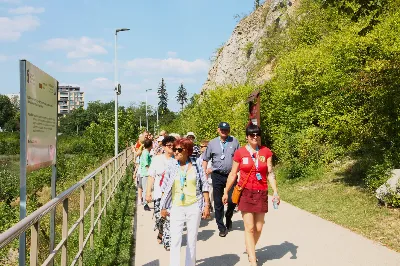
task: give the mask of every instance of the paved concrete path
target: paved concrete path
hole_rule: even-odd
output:
[[[261,237],[257,247],[257,256],[259,260],[259,265],[281,265],[288,266],[292,265],[339,266],[390,266],[400,266],[400,254],[352,232],[291,205],[283,202],[277,211],[270,206],[270,211],[266,216],[266,223]],[[217,266],[249,265],[245,252],[243,227],[240,212],[236,212],[233,218],[233,230],[224,238],[219,238],[215,220],[202,221],[198,236],[197,249],[197,265],[206,266],[219,265]],[[136,232],[136,249],[135,266],[168,266],[169,254],[163,247],[156,242],[156,234],[153,230],[154,222],[152,218],[152,212],[145,212],[140,205],[137,211]],[[182,242],[182,265],[184,265],[185,240]]]

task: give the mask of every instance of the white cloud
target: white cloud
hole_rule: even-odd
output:
[[[45,64],[60,72],[81,73],[104,73],[111,72],[113,68],[111,63],[104,62],[93,59],[83,59],[85,60],[80,60],[72,64],[68,65],[63,65],[59,63],[53,61],[49,61]]]
[[[169,51],[167,53],[167,57],[173,57],[173,58],[177,56],[177,52]]]
[[[163,79],[166,81],[164,82],[178,84],[184,83],[185,84],[191,83],[195,83],[198,81],[194,78],[186,77],[187,78],[181,77],[167,77]]]
[[[63,50],[67,51],[67,58],[82,58],[87,57],[90,55],[103,54],[107,54],[107,50],[101,45],[104,45],[104,41],[100,40],[93,39],[85,36],[78,39],[68,38],[70,39],[64,38],[56,38],[47,40],[42,46],[43,49],[48,50]]]
[[[209,62],[205,60],[199,59],[192,61],[188,61],[176,58],[161,59],[145,58],[140,59],[135,59],[126,63],[126,68],[134,74],[139,73],[143,75],[149,75],[155,72],[162,74],[182,74],[187,75],[199,73],[207,72],[209,68]]]
[[[11,17],[0,17],[0,41],[14,41],[18,40],[23,32],[35,30],[39,25],[40,27],[40,22],[38,18],[34,16],[28,15],[18,16],[10,18]]]
[[[41,7],[37,8],[30,6],[22,6],[20,7],[9,9],[8,13],[13,14],[23,15],[24,14],[37,14],[45,12],[45,8]]]
[[[7,56],[0,54],[0,62],[3,62],[7,60],[9,58]]]

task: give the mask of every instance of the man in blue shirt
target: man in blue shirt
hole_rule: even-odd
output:
[[[219,135],[220,136],[211,140],[208,145],[204,156],[202,165],[204,170],[207,174],[211,173],[213,188],[214,204],[215,216],[219,231],[219,237],[226,237],[228,230],[232,229],[232,218],[235,207],[235,204],[231,202],[232,189],[229,193],[228,207],[225,216],[226,220],[226,224],[223,223],[224,209],[222,199],[228,176],[231,170],[233,161],[233,156],[236,150],[240,148],[238,140],[232,136],[230,136],[230,125],[226,122],[220,122],[217,130]],[[212,169],[207,169],[208,160],[211,160]]]

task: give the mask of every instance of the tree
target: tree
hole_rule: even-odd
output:
[[[168,94],[166,90],[166,86],[163,77],[159,87],[157,91],[159,99],[158,108],[161,113],[164,113],[167,109],[168,98]]]
[[[14,118],[15,114],[15,109],[13,105],[8,97],[4,95],[0,95],[0,127],[3,128],[6,123]]]
[[[254,3],[254,8],[255,10],[259,8],[260,6],[260,0],[255,0]]]
[[[188,99],[187,96],[187,92],[185,88],[182,83],[181,84],[178,89],[178,93],[176,97],[177,101],[181,106],[182,111],[183,109],[183,107],[186,102],[187,104]]]

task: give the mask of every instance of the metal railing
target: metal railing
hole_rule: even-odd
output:
[[[51,200],[28,216],[0,235],[0,250],[4,247],[20,236],[24,232],[31,228],[30,241],[30,266],[38,265],[39,237],[39,225],[42,218],[56,208],[57,206],[62,205],[62,226],[61,239],[45,260],[42,265],[52,265],[57,254],[61,251],[61,266],[68,265],[68,239],[77,228],[79,228],[79,248],[70,265],[83,264],[83,251],[88,242],[90,243],[90,248],[93,249],[94,243],[94,233],[96,225],[100,234],[101,228],[101,219],[107,215],[107,206],[113,197],[114,193],[125,174],[128,166],[134,158],[134,154],[129,147],[116,156],[105,163],[80,181]],[[80,194],[79,201],[79,218],[75,221],[71,227],[68,227],[69,217],[69,212],[68,205],[71,195],[79,190]],[[91,181],[90,201],[85,209],[85,199],[87,191],[84,189]],[[85,226],[84,221],[88,215],[90,220],[90,228],[84,236]],[[97,214],[95,216],[95,207],[98,203]],[[98,190],[96,194],[96,182]]]

